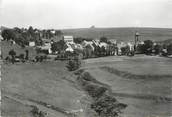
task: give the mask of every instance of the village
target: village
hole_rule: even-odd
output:
[[[26,50],[25,53],[21,54],[17,56],[15,50],[8,50],[13,54],[14,52],[14,56],[7,56],[3,57],[3,53],[1,53],[1,57],[5,60],[10,60],[10,57],[14,59],[13,61],[24,61],[24,54],[26,53],[25,57],[27,61],[28,60],[37,61],[41,61],[44,59],[50,58],[54,60],[68,60],[73,58],[77,56],[81,59],[94,58],[106,56],[133,56],[136,54],[156,55],[160,56],[169,57],[172,55],[172,44],[170,43],[166,43],[150,40],[144,40],[140,38],[143,35],[136,31],[133,34],[133,40],[132,40],[128,42],[124,41],[120,41],[103,36],[99,38],[94,39],[79,37],[75,37],[72,35],[64,35],[62,31],[53,29],[51,30],[43,30],[33,29],[31,26],[27,29],[21,28],[6,29],[2,30],[1,33],[1,41],[6,41],[13,45],[17,44],[17,45],[21,46],[22,49]],[[26,49],[27,47],[32,48],[36,51],[37,55],[33,58],[30,58],[29,55],[30,52]]]

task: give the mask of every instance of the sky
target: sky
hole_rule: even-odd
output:
[[[88,28],[93,25],[96,27],[153,27],[168,28],[172,28],[172,0],[0,0],[0,26],[13,27],[26,27],[32,26],[35,28],[42,28],[40,29],[47,28],[59,29],[72,28]]]

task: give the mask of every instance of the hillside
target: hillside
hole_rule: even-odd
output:
[[[134,39],[134,35],[137,30],[141,35],[140,38],[142,40],[146,40],[148,39],[156,41],[161,41],[169,39],[172,39],[172,29],[162,28],[83,28],[79,29],[66,29],[62,30],[65,35],[74,35],[72,36],[76,37],[95,38],[100,38],[102,36],[108,37],[110,39],[115,39],[119,41],[132,41]]]

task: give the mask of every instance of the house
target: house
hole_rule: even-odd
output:
[[[88,41],[84,40],[81,45],[82,45],[83,48],[87,48],[89,46],[94,52],[95,49],[93,45],[93,41]]]
[[[117,44],[117,43],[116,39],[109,39],[109,43],[110,42],[113,44]]]
[[[96,46],[99,46],[100,42],[98,39],[96,39],[92,41]]]
[[[38,48],[40,48],[41,52],[48,54],[51,54],[52,53],[51,46],[51,40],[47,39],[42,39],[43,42],[43,46],[39,46]]]
[[[30,41],[32,42],[28,42],[30,43],[28,44],[30,47],[34,47],[35,46],[35,42],[34,41]]]
[[[128,42],[127,45],[128,46],[130,51],[134,51],[134,44],[132,42]]]
[[[69,46],[64,50],[67,52],[73,52],[74,51],[72,47],[70,46]]]
[[[108,46],[108,44],[104,42],[100,42],[99,46],[100,48],[104,47],[106,50]]]
[[[41,52],[48,54],[51,54],[52,53],[51,46],[41,46],[39,47]]]
[[[128,45],[124,42],[119,42],[118,44],[117,42],[118,53],[117,51],[118,55],[119,55],[123,54],[120,52],[122,52],[121,48],[126,47]]]
[[[74,40],[73,36],[63,36],[63,39],[65,43],[74,43],[74,41],[72,40]]]
[[[44,47],[45,46],[51,46],[51,40],[47,39],[42,39]]]

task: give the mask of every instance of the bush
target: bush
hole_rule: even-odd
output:
[[[33,116],[34,117],[45,117],[46,113],[42,111],[39,111],[38,107],[34,106],[32,106],[32,108],[31,112]]]
[[[33,110],[32,108],[31,112],[33,115],[34,116],[38,115],[39,114],[39,110],[38,107],[34,106],[33,105]]]
[[[145,40],[144,42],[143,51],[144,49],[144,54],[149,55],[152,53],[153,46],[153,42],[150,40]]]
[[[118,117],[119,115],[120,112],[121,114],[121,110],[126,108],[128,106],[125,104],[119,103],[114,97],[107,95],[103,95],[102,97],[97,100],[92,104],[91,103],[91,108],[95,110],[99,115],[101,117]]]
[[[90,96],[97,99],[98,98],[102,96],[107,90],[107,88],[96,85],[92,84],[89,84],[85,85],[84,89],[87,91]]]
[[[81,78],[87,81],[90,81],[95,82],[96,81],[88,72],[84,72],[81,77],[83,77]]]
[[[78,69],[79,69],[79,68],[81,65],[81,61],[77,58],[76,58],[72,60],[69,60],[66,66],[69,71],[74,71]]]

